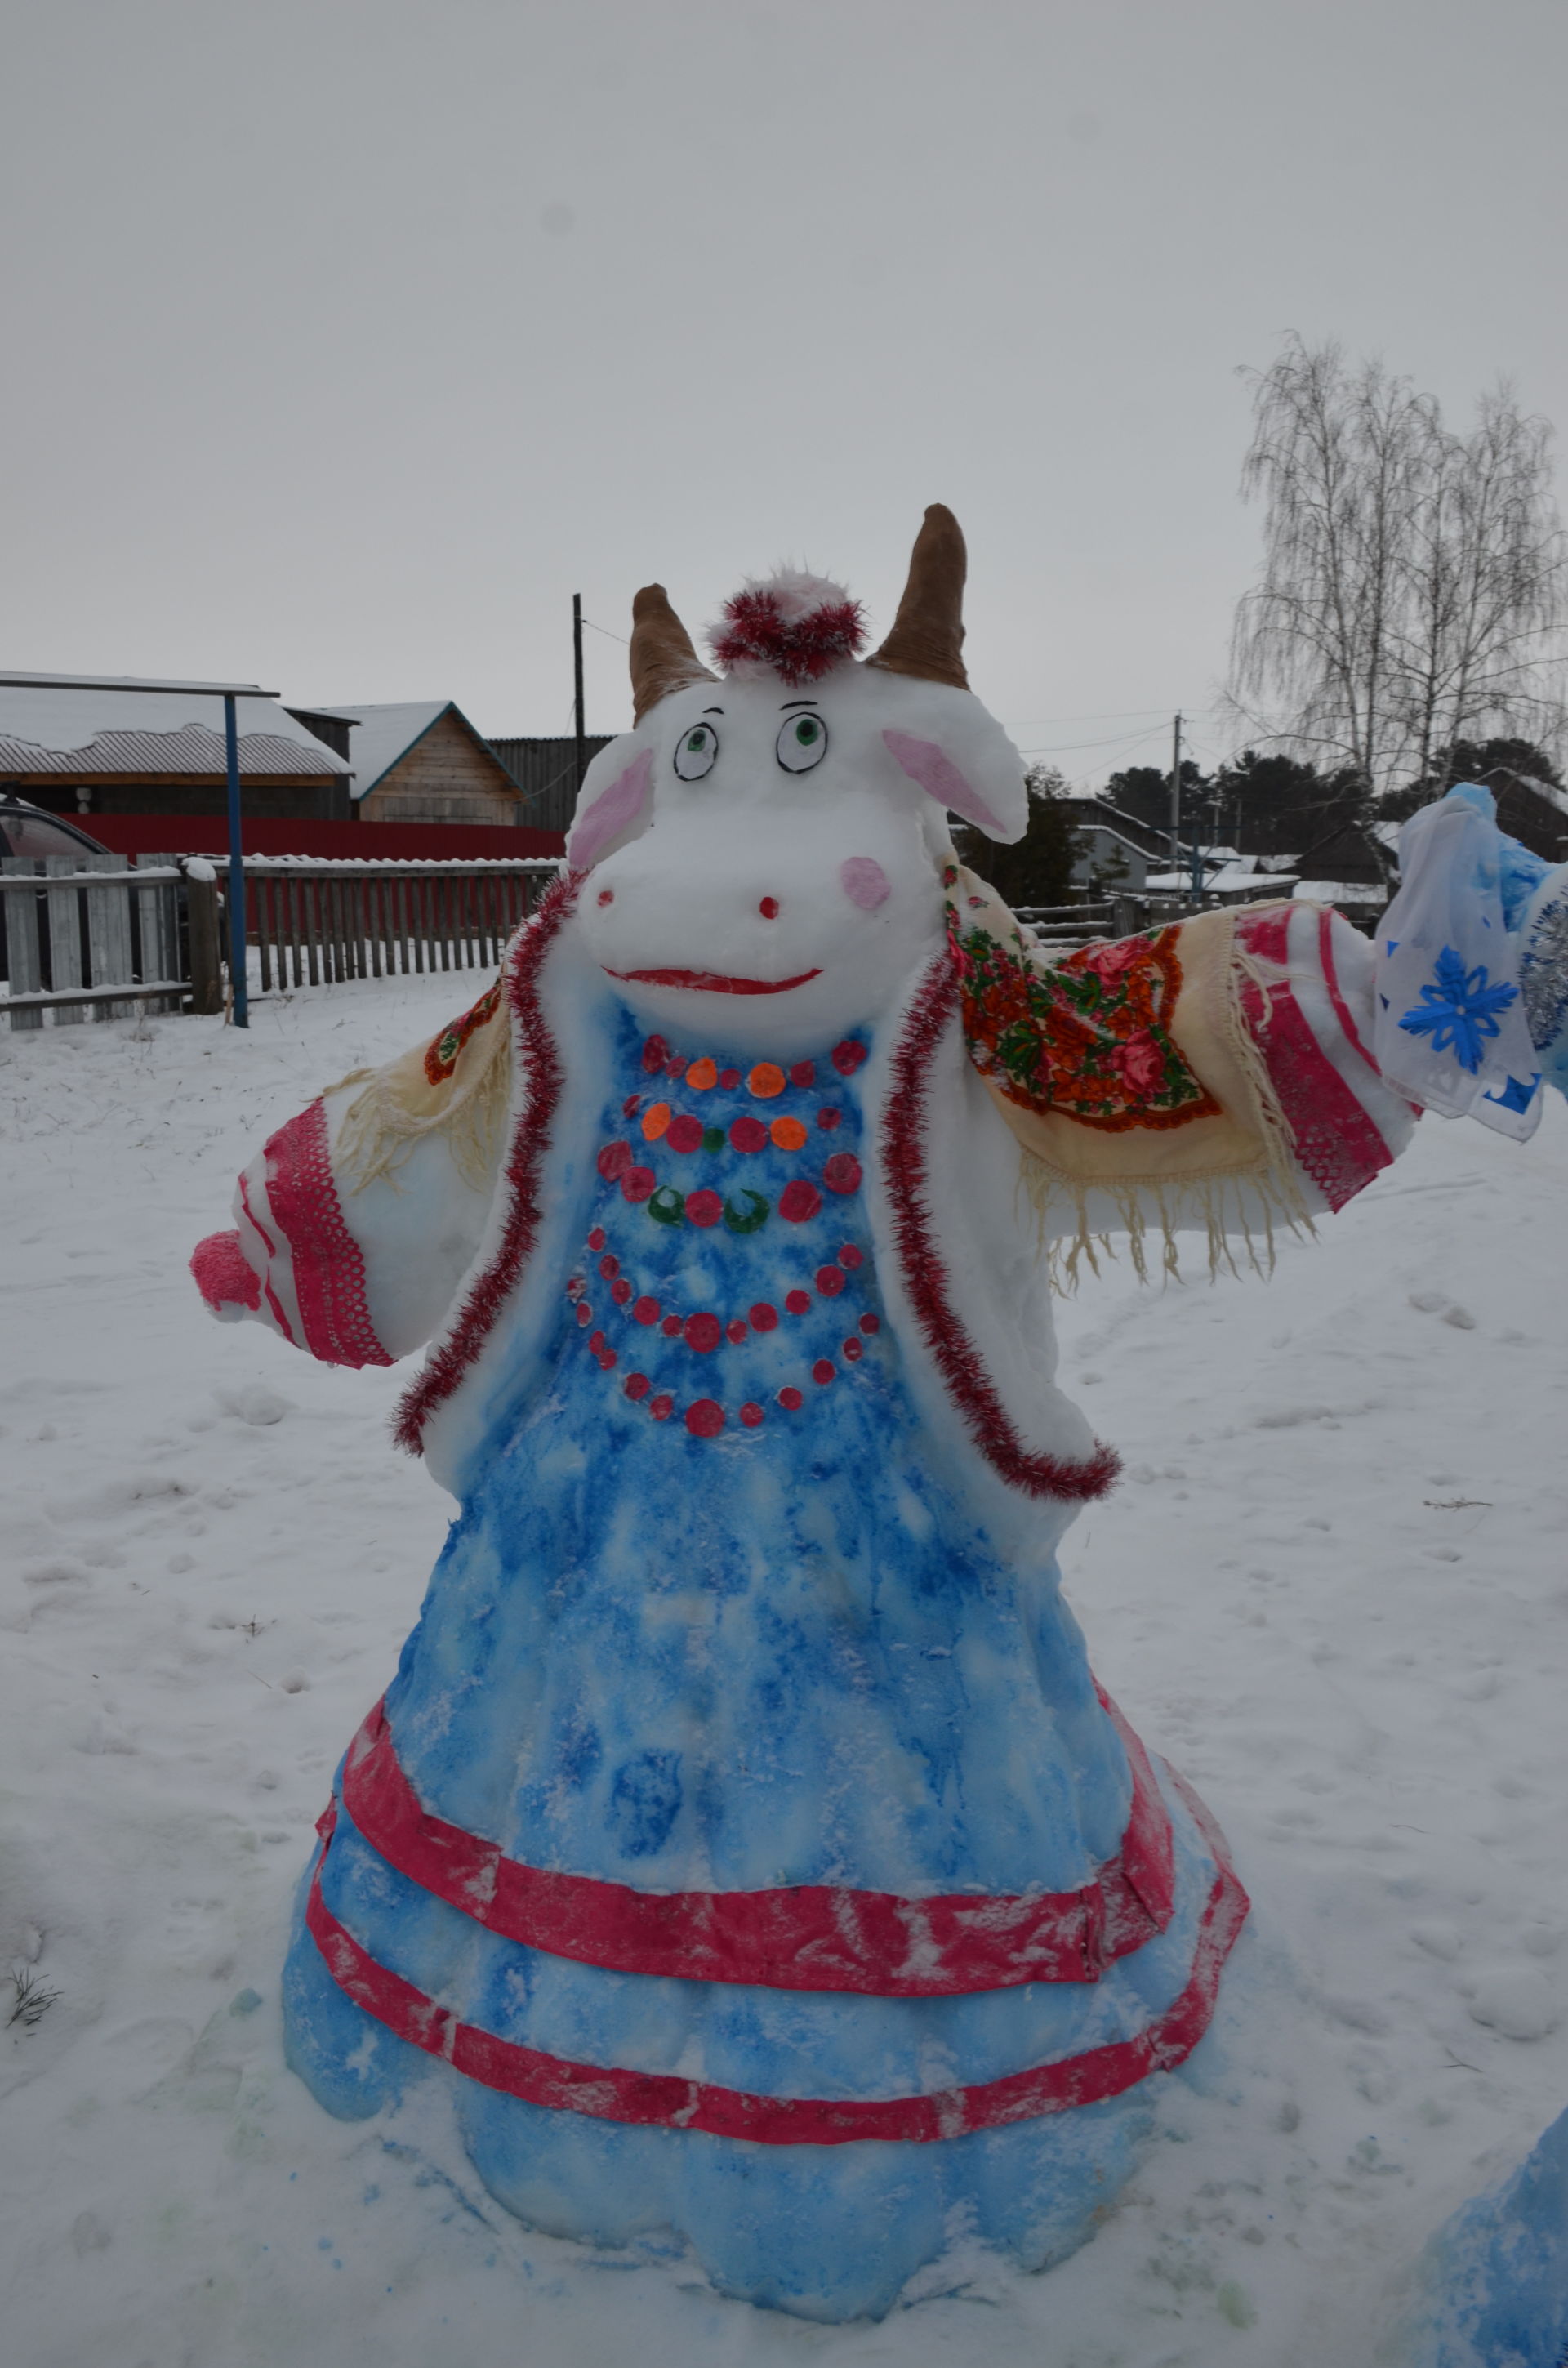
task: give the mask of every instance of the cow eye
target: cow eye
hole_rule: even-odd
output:
[[[683,733],[676,746],[674,761],[677,776],[686,780],[697,780],[710,771],[720,752],[716,733],[710,725],[703,723],[692,726]]]
[[[778,734],[776,746],[778,763],[789,772],[801,773],[816,766],[827,752],[827,734],[824,722],[815,714],[802,713],[788,717]]]

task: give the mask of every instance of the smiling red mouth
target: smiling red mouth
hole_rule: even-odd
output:
[[[778,994],[802,985],[822,973],[817,968],[780,981],[766,981],[677,968],[653,968],[624,972],[608,971],[610,976],[630,983],[639,983],[733,995],[756,996]]]

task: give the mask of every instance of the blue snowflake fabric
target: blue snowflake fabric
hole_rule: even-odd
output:
[[[1421,1004],[1404,1014],[1397,1024],[1411,1034],[1430,1034],[1434,1051],[1452,1050],[1463,1069],[1472,1075],[1481,1067],[1486,1039],[1495,1039],[1500,1033],[1499,1015],[1518,999],[1518,986],[1508,983],[1489,983],[1487,968],[1480,963],[1468,974],[1461,956],[1447,945],[1437,956],[1435,979],[1421,988]]]
[[[1495,823],[1495,802],[1487,790],[1467,783],[1410,818],[1401,836],[1402,888],[1384,916],[1377,944],[1374,1053],[1384,1077],[1413,1102],[1448,1117],[1469,1116],[1519,1141],[1532,1134],[1541,1113],[1541,1075],[1520,989],[1520,941],[1508,924],[1519,916],[1518,892],[1528,885]]]

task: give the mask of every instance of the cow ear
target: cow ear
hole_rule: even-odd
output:
[[[942,807],[995,841],[1010,844],[1023,837],[1028,825],[1028,794],[1023,758],[1001,726],[972,694],[950,686],[905,680],[891,684],[882,742],[900,770]]]
[[[651,786],[653,758],[652,750],[638,732],[614,738],[591,762],[585,771],[568,840],[567,860],[573,871],[586,870],[642,832],[652,818]]]

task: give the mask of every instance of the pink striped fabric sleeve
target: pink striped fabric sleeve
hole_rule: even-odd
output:
[[[389,1365],[393,1361],[376,1334],[367,1304],[364,1258],[344,1217],[332,1168],[324,1103],[319,1099],[274,1134],[265,1146],[268,1232],[280,1235],[278,1265],[286,1253],[291,1292],[283,1292],[283,1277],[277,1277],[280,1292],[297,1305],[298,1327],[285,1321],[281,1327],[320,1360],[347,1366]],[[248,1211],[260,1231],[259,1212]]]
[[[1262,987],[1250,976],[1242,985],[1242,1016],[1265,1064],[1292,1134],[1297,1162],[1331,1211],[1340,1209],[1388,1166],[1408,1142],[1413,1122],[1409,1106],[1384,1084],[1368,1049],[1370,1017],[1356,1018],[1359,991],[1341,975],[1339,951],[1357,951],[1357,941],[1331,913],[1304,903],[1242,916],[1237,922],[1236,942],[1269,983]]]

